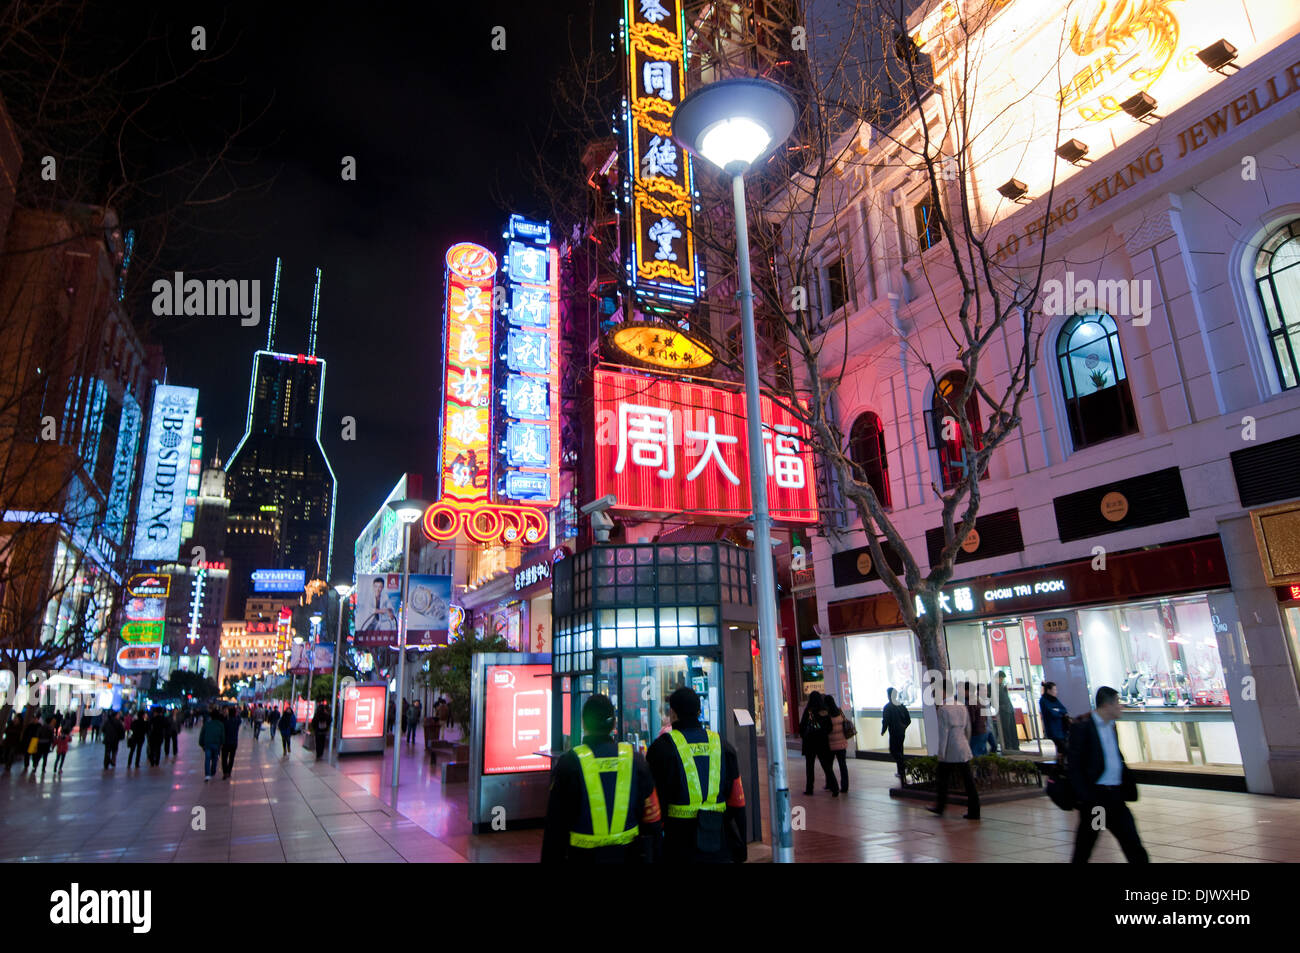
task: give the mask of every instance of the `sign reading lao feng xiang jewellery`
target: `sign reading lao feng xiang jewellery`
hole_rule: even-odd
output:
[[[189,466],[194,435],[198,393],[197,389],[162,384],[156,388],[146,451],[134,546],[134,558],[143,561],[175,560],[179,552],[181,526],[183,522]]]

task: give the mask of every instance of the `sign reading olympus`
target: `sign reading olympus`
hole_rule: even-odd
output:
[[[198,389],[159,384],[155,394],[145,458],[133,554],[135,559],[147,561],[173,560],[178,557],[190,458],[194,433]]]

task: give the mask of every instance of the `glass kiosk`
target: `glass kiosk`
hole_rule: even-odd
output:
[[[667,698],[682,685],[693,687],[702,699],[702,723],[731,743],[737,751],[748,808],[749,840],[761,839],[757,742],[753,724],[739,725],[736,710],[754,718],[755,690],[749,634],[755,622],[750,551],[722,541],[703,543],[649,544],[598,544],[554,565],[552,733],[556,755],[581,742],[581,707],[593,693],[608,694],[618,713],[617,738],[633,743],[641,753],[669,727]]]

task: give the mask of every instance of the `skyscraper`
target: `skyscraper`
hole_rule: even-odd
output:
[[[326,361],[314,355],[321,272],[317,268],[307,353],[290,354],[273,350],[280,271],[277,261],[266,347],[254,355],[245,433],[226,465],[230,516],[225,550],[233,563],[229,612],[240,613],[249,591],[251,572],[264,568],[305,570],[309,578],[329,578],[337,482],[320,440]]]

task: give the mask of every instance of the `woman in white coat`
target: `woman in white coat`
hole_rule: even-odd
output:
[[[946,807],[950,777],[954,770],[960,774],[967,799],[966,819],[976,820],[980,819],[980,805],[969,763],[971,758],[969,714],[965,705],[968,685],[957,686],[954,695],[952,685],[945,679],[942,703],[936,709],[938,724],[937,755],[938,763],[936,775],[937,799],[935,806],[928,808],[933,814],[942,815]]]

